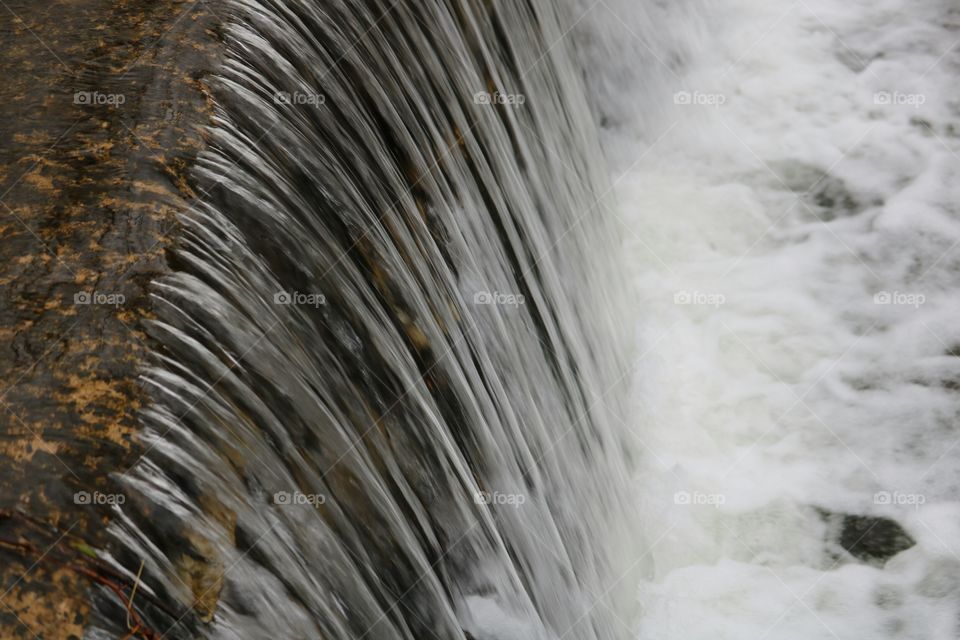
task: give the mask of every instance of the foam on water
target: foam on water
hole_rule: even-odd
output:
[[[960,10],[950,1],[864,0],[739,0],[705,3],[684,1],[665,7],[611,0],[590,10],[578,38],[593,69],[612,54],[617,62],[591,78],[617,185],[626,244],[630,250],[639,343],[633,430],[644,456],[637,481],[637,511],[643,514],[654,569],[637,593],[643,612],[638,637],[654,639],[743,638],[956,638],[960,632],[960,430],[957,425],[960,366],[960,155],[960,115],[954,91],[960,63]],[[917,544],[880,566],[858,561],[837,546],[824,512],[886,517],[899,522]]]

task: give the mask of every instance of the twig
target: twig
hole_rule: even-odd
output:
[[[130,616],[134,598],[138,587],[145,562],[145,557],[141,562],[139,569],[136,576],[136,579],[132,588],[127,608],[127,615],[126,622],[129,630],[131,627]]]
[[[17,541],[0,538],[0,548],[6,548],[25,556],[38,557],[37,562],[46,564],[55,563],[86,577],[91,581],[107,588],[116,594],[126,609],[126,623],[128,632],[124,640],[139,637],[145,640],[162,640],[162,636],[149,628],[133,607],[133,599],[140,583],[145,560],[142,560],[134,582],[130,589],[130,597],[126,595],[125,588],[126,578],[106,565],[95,555],[89,554],[82,549],[91,549],[78,536],[68,536],[79,543],[83,548],[72,546],[73,556],[84,555],[81,559],[82,564],[77,562],[75,557],[57,557],[54,548],[61,556],[65,555],[60,547],[63,539],[67,538],[69,533],[60,536],[51,549],[43,553],[34,545],[25,541]],[[21,512],[7,509],[0,509],[0,519],[14,519],[23,521],[35,529],[40,529],[45,535],[58,534],[57,529]],[[148,596],[148,598],[160,609],[171,615],[164,607]]]

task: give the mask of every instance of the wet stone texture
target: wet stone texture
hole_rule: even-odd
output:
[[[165,252],[176,231],[175,214],[203,194],[193,194],[188,178],[190,164],[203,143],[202,130],[213,108],[203,84],[219,50],[219,3],[163,0],[5,0],[0,9],[0,300],[0,538],[0,638],[82,638],[90,613],[93,576],[83,573],[94,549],[109,546],[105,530],[118,490],[117,478],[138,460],[137,414],[145,397],[136,378],[150,348],[142,325],[151,314],[148,283],[167,270]],[[130,637],[152,637],[147,632],[130,630]],[[119,604],[120,628],[127,629]]]
[[[898,522],[885,517],[837,513],[817,508],[819,514],[828,527],[827,539],[828,547],[834,547],[833,566],[849,559],[882,568],[890,558],[915,546],[916,542]]]
[[[883,566],[894,555],[913,547],[916,543],[899,523],[886,518],[848,515],[843,518],[840,545],[859,561]]]

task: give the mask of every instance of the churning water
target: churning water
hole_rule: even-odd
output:
[[[640,349],[630,426],[641,450],[635,502],[654,567],[636,595],[643,609],[637,637],[646,639],[775,640],[954,639],[960,636],[960,433],[958,429],[960,236],[957,75],[960,70],[960,6],[945,0],[745,0],[655,3],[606,0],[581,23],[597,108],[603,120],[620,204],[609,212],[624,219]]]
[[[128,553],[147,559],[142,583],[164,600],[194,606],[190,615],[153,613],[151,623],[169,637],[375,639],[610,639],[627,637],[622,591],[611,582],[623,575],[628,451],[621,428],[628,375],[617,307],[622,304],[616,237],[602,202],[610,192],[579,70],[564,34],[575,18],[552,2],[235,0],[224,15],[229,53],[214,90],[218,116],[197,173],[201,198],[183,217],[182,239],[172,255],[176,273],[157,283],[154,335],[164,346],[145,379],[156,402],[145,414],[149,452],[124,478],[138,502],[114,528]]]

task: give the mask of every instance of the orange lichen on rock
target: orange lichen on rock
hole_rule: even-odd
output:
[[[78,490],[118,490],[112,477],[133,465],[140,456],[138,413],[147,400],[137,380],[151,350],[144,322],[152,316],[149,293],[152,280],[166,271],[165,252],[175,234],[177,214],[194,195],[189,179],[193,160],[204,144],[201,132],[213,109],[199,79],[214,69],[221,45],[213,38],[216,2],[105,0],[55,0],[39,3],[16,2],[6,30],[1,30],[0,136],[7,142],[0,149],[0,295],[5,304],[0,305],[0,468],[11,470],[0,483],[0,509],[23,508],[36,520],[67,529],[93,546],[107,546],[108,508],[74,504]],[[12,550],[0,548],[0,600],[0,638],[83,638],[90,610],[90,581],[43,566],[33,568]],[[108,105],[90,99],[93,93],[108,97]]]

